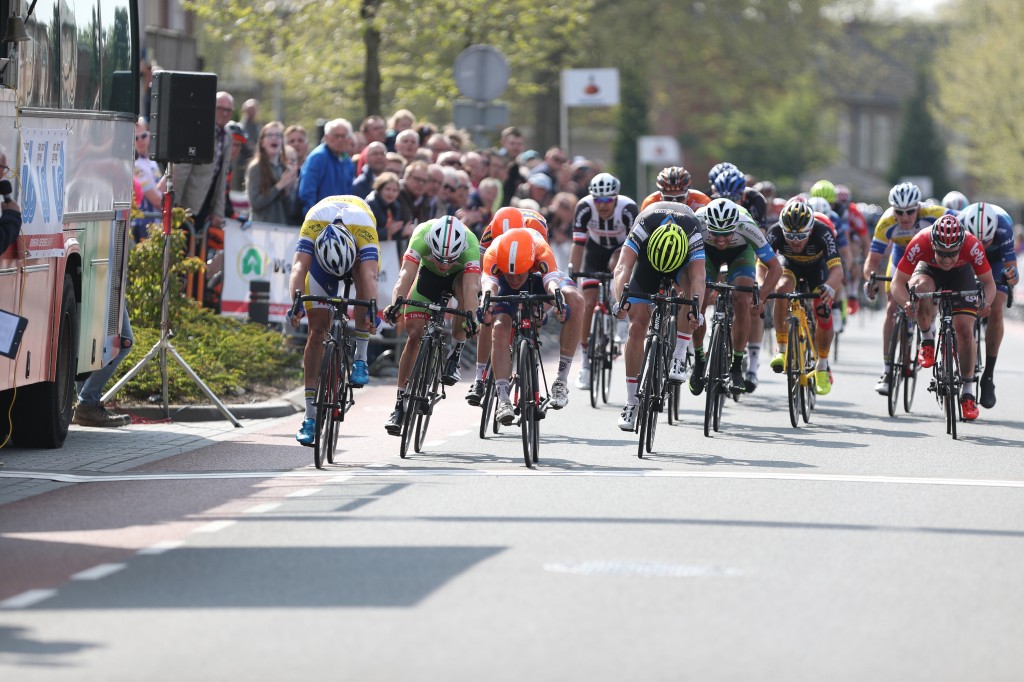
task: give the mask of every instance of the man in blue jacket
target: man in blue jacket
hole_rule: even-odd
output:
[[[349,121],[340,118],[329,121],[325,126],[323,142],[310,153],[301,169],[298,194],[304,215],[315,204],[322,199],[331,196],[351,194],[355,177],[355,165],[349,154],[353,146],[352,127]]]

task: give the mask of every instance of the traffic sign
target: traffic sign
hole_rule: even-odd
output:
[[[471,99],[483,101],[489,101],[498,97],[505,91],[510,73],[508,61],[500,51],[489,45],[473,45],[461,52],[455,60],[454,71],[454,79],[461,94]]]

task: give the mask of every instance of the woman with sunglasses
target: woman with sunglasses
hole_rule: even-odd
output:
[[[919,188],[913,183],[906,182],[895,185],[889,192],[890,207],[883,213],[875,227],[868,256],[863,267],[864,288],[868,299],[874,301],[878,289],[870,286],[871,274],[877,272],[891,277],[908,244],[919,231],[929,228],[940,216],[952,212],[941,206],[926,206],[921,203],[922,196]],[[882,353],[884,358],[893,329],[896,306],[890,293],[891,283],[886,285],[888,301],[883,327]],[[888,395],[891,384],[892,365],[884,365],[883,374],[874,389],[881,395]],[[879,271],[882,259],[891,243],[891,256],[883,273]]]
[[[622,247],[640,211],[632,198],[620,194],[620,181],[609,173],[598,173],[589,184],[589,195],[579,200],[576,206],[573,224],[573,244],[570,254],[570,272],[612,272],[616,267]],[[599,280],[594,279],[583,279],[581,283],[584,299],[581,345],[583,359],[581,369],[575,384],[577,389],[590,390],[591,371],[588,358],[589,332],[598,295]]]
[[[793,293],[799,280],[805,281],[810,292],[819,292],[819,297],[814,300],[814,309],[817,321],[815,340],[819,359],[815,375],[815,390],[818,395],[827,395],[831,389],[831,379],[828,372],[828,356],[834,333],[830,307],[843,280],[843,268],[833,233],[806,202],[791,199],[781,211],[779,222],[768,231],[767,241],[779,257],[783,272],[775,289],[775,293]],[[784,305],[775,305],[774,315],[778,353],[769,363],[774,373],[782,373],[785,367],[788,333],[786,322],[788,307]],[[829,314],[822,315],[827,309]]]
[[[150,134],[147,122],[141,117],[136,123],[134,140],[135,149],[134,176],[141,186],[143,198],[139,205],[139,209],[145,214],[154,214],[160,212],[162,199],[165,183],[158,164],[148,157]],[[147,235],[146,230],[148,224],[159,220],[151,215],[137,219],[132,224],[132,233],[136,243],[142,241]]]

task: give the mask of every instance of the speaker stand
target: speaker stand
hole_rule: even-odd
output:
[[[170,342],[171,331],[169,320],[169,298],[172,209],[174,192],[171,177],[173,164],[168,163],[165,175],[166,181],[166,192],[163,197],[162,210],[164,240],[161,309],[161,336],[144,358],[140,361],[101,397],[104,402],[108,401],[152,359],[159,358],[162,390],[162,404],[165,418],[169,418],[168,381],[167,365],[168,353],[218,409],[222,415],[236,427],[242,427],[242,425],[180,355]]]

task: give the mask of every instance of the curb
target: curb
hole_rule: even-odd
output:
[[[238,404],[226,404],[227,409],[238,419],[265,419],[289,416],[304,409],[304,388],[298,388],[277,398],[256,403]],[[195,422],[224,420],[224,417],[215,405],[209,403],[190,405],[169,405],[170,420],[174,422]],[[165,419],[165,414],[162,405],[146,405],[127,408],[113,407],[116,411],[151,420]]]

